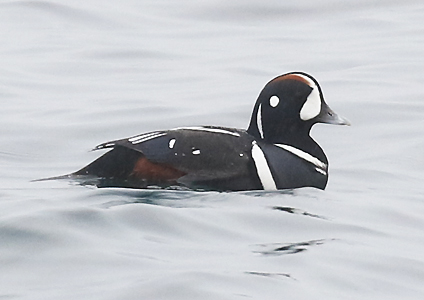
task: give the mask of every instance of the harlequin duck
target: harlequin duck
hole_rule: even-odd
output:
[[[214,126],[184,127],[146,133],[128,138],[100,144],[93,150],[113,149],[68,177],[79,177],[89,175],[98,178],[97,185],[103,187],[122,187],[139,188],[160,187],[166,188],[181,187],[198,190],[239,191],[244,190],[271,190],[307,187],[325,188],[328,180],[328,160],[322,149],[309,135],[312,126],[316,123],[324,123],[349,125],[348,121],[334,113],[325,102],[322,91],[317,81],[310,75],[300,72],[292,72],[277,77],[268,82],[260,93],[253,110],[249,126],[247,130]]]

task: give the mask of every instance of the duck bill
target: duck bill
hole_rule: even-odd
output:
[[[345,118],[340,116],[331,109],[326,103],[322,103],[322,108],[320,113],[316,118],[316,122],[323,123],[338,125],[345,125],[349,126],[352,124]]]

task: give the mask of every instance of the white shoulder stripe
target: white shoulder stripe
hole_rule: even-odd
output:
[[[252,143],[252,150],[251,150],[254,163],[256,167],[257,173],[262,185],[264,190],[277,190],[277,188],[273,177],[265,156],[262,150],[257,144],[254,140]]]
[[[180,130],[193,130],[209,132],[215,133],[226,134],[238,137],[240,137],[240,134],[236,132],[230,131],[225,129],[217,128],[198,127],[179,127],[171,129],[171,131]]]
[[[321,161],[317,158],[313,156],[308,153],[301,150],[292,146],[283,144],[273,144],[276,146],[286,150],[299,157],[315,165],[319,170],[317,168],[317,171],[325,175],[326,175],[327,168],[327,164]]]

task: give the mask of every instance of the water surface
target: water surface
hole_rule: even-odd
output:
[[[421,299],[424,291],[424,205],[423,201],[424,95],[422,84],[424,65],[424,4],[419,1],[300,1],[287,3],[279,1],[133,1],[109,2],[91,1],[5,1],[0,4],[0,97],[2,105],[0,113],[0,299],[319,299]],[[93,188],[67,181],[29,182],[33,179],[64,174],[78,169],[100,154],[88,151],[100,143],[149,131],[180,126],[215,125],[246,128],[258,93],[269,79],[290,71],[305,71],[318,78],[330,107],[353,122],[351,127],[316,125],[311,133],[330,159],[330,179],[326,191],[307,188],[294,191],[229,193],[177,191],[149,191]]]

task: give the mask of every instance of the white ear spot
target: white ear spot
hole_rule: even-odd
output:
[[[173,149],[174,145],[175,145],[176,139],[171,139],[169,142],[169,148],[172,149]]]
[[[271,97],[269,101],[271,107],[276,107],[279,103],[280,99],[276,96],[275,95]]]
[[[320,113],[321,109],[321,100],[318,88],[314,86],[311,93],[310,93],[301,109],[300,114],[300,118],[305,121],[312,119],[317,116]]]

